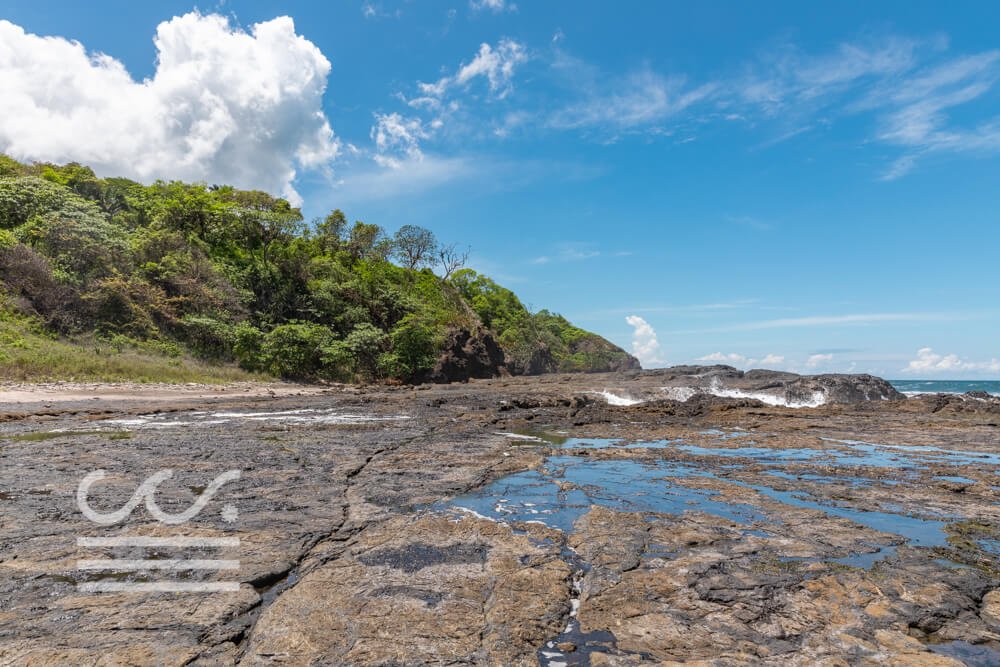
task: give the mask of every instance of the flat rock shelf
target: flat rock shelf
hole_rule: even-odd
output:
[[[939,394],[903,398],[874,378],[799,381],[777,399],[759,396],[766,378],[730,378],[725,370],[710,371],[730,383],[721,389],[703,369],[691,368],[687,385],[682,370],[510,378],[412,387],[336,387],[298,392],[219,391],[195,396],[149,395],[54,398],[56,387],[32,403],[30,386],[19,388],[17,401],[0,405],[0,664],[497,665],[1000,665],[1000,399]],[[78,503],[82,480],[104,470],[86,489],[90,519]],[[149,495],[136,495],[144,479],[169,470]],[[94,521],[130,507],[117,521]]]

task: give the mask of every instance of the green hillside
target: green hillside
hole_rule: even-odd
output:
[[[379,226],[349,221],[339,209],[307,224],[287,200],[227,186],[165,182],[146,185],[122,178],[99,178],[84,165],[22,164],[0,154],[0,379],[78,378],[184,381],[242,379],[252,374],[309,380],[366,381],[444,381],[494,375],[637,368],[635,360],[621,349],[547,311],[530,313],[513,293],[464,266],[465,253],[456,245],[441,246],[428,230],[406,224],[390,236]]]

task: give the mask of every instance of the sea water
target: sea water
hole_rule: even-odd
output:
[[[1000,396],[1000,381],[992,380],[962,381],[956,380],[889,380],[893,387],[902,393],[909,395],[928,393],[939,393],[960,394],[972,391],[984,391],[995,396]]]

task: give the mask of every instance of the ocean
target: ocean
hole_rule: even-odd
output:
[[[909,395],[925,393],[946,393],[959,394],[971,391],[984,391],[996,396],[1000,396],[1000,381],[988,380],[971,381],[951,380],[892,380],[888,381],[899,391]]]

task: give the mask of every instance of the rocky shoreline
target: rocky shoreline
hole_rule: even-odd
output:
[[[0,664],[415,664],[992,665],[1000,655],[1000,399],[980,396],[901,396],[885,382],[868,376],[798,376],[714,366],[653,371],[507,378],[415,387],[327,387],[320,393],[227,393],[71,400],[7,403],[0,406]],[[142,504],[120,523],[104,526],[87,520],[76,505],[80,479],[99,468],[108,476],[92,488],[91,506],[103,514],[124,506],[143,479],[164,468],[175,472],[156,492],[157,506],[172,514],[188,509],[214,477],[229,469],[241,470],[189,523],[159,523]],[[226,549],[80,545],[111,537],[171,538],[240,538]],[[94,587],[165,582],[181,585],[238,582],[229,592],[97,592]],[[233,571],[167,570],[155,563],[191,558],[239,560]],[[145,567],[125,572],[79,568],[81,559],[146,560]]]

